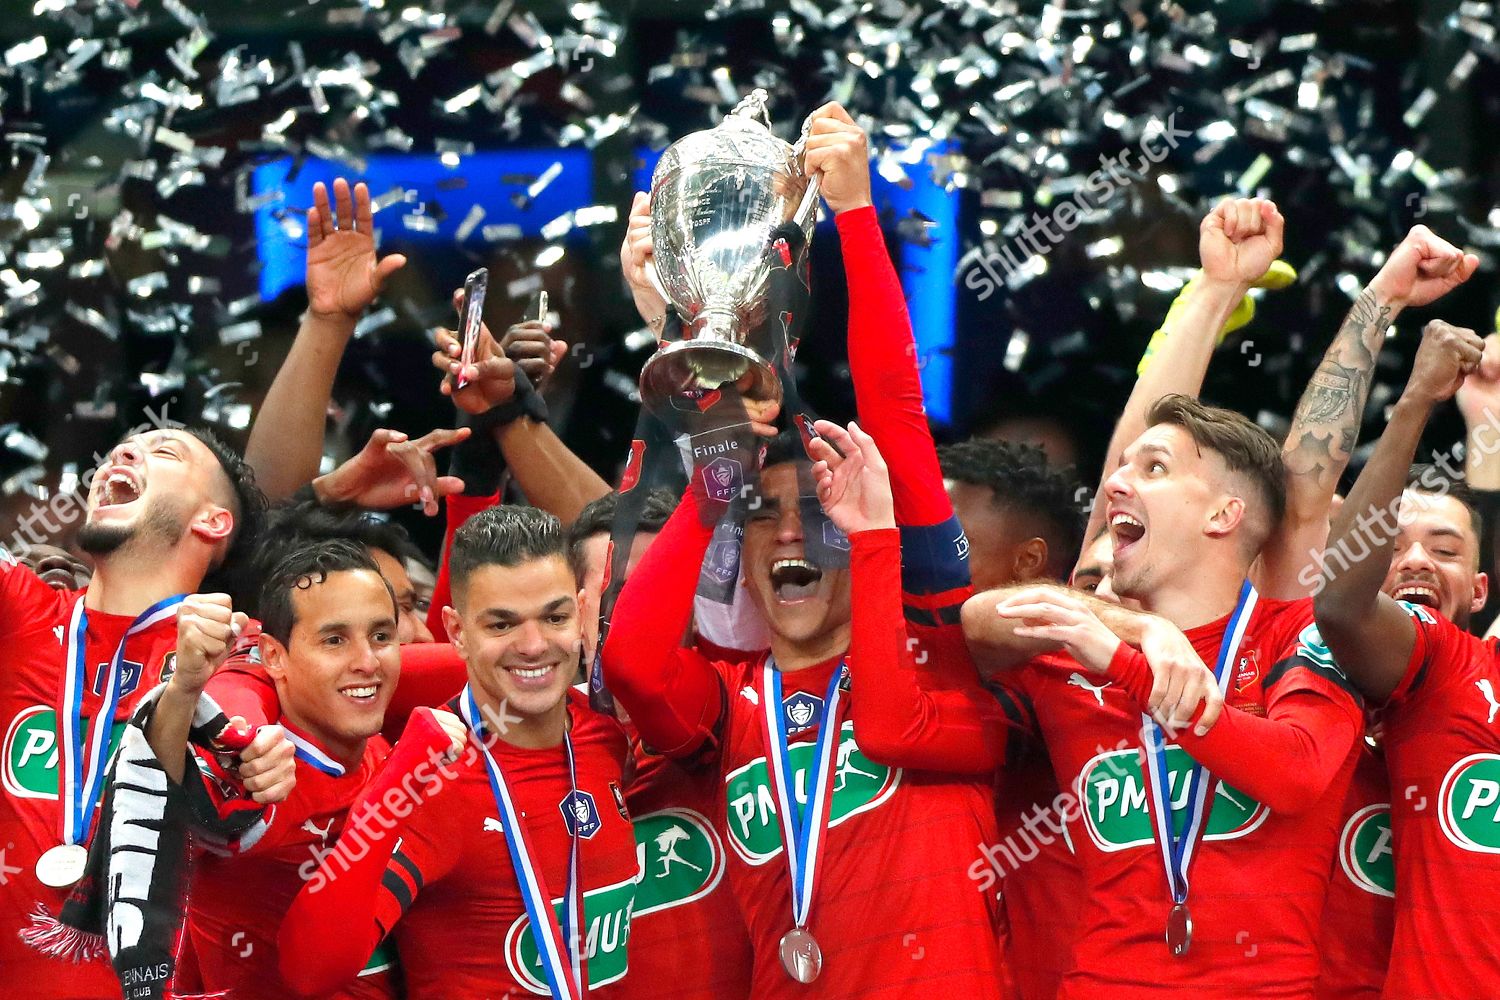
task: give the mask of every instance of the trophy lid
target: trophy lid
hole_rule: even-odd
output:
[[[801,170],[794,146],[772,134],[767,107],[768,96],[764,90],[757,88],[737,105],[718,125],[685,136],[670,145],[659,160],[653,173],[651,185],[653,192],[664,179],[687,163],[710,161],[725,163],[742,163],[755,166],[784,163],[789,173],[800,174]]]

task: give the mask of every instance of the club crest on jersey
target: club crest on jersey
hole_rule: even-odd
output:
[[[1239,658],[1234,675],[1234,686],[1236,692],[1242,692],[1261,679],[1261,671],[1258,650],[1252,649]]]
[[[570,834],[585,839],[591,839],[598,833],[603,825],[593,796],[588,791],[576,790],[571,792],[560,802],[559,806]]]
[[[175,672],[177,658],[175,651],[170,651],[164,656],[161,667],[159,681],[163,683],[169,680]]]
[[[1394,863],[1389,803],[1379,803],[1364,807],[1349,818],[1341,832],[1339,848],[1339,859],[1343,872],[1356,887],[1370,894],[1393,898],[1395,885]]]
[[[742,467],[737,460],[721,456],[706,464],[702,471],[702,478],[707,494],[710,498],[719,502],[727,502],[732,500],[739,494],[742,483]]]
[[[628,822],[630,818],[622,791],[618,782],[610,781],[609,786],[618,811],[622,819]]]
[[[1500,754],[1480,753],[1467,756],[1452,766],[1444,778],[1440,791],[1440,824],[1445,836],[1460,849],[1476,853],[1500,854]]]
[[[821,716],[824,705],[824,698],[805,692],[796,692],[783,699],[783,712],[787,734],[791,736],[811,728],[814,721]]]

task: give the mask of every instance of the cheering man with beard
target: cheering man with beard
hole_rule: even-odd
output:
[[[620,786],[627,744],[618,723],[589,709],[586,696],[570,688],[578,670],[581,638],[580,595],[558,519],[534,508],[497,505],[474,516],[455,533],[449,567],[455,605],[445,610],[447,632],[468,666],[468,684],[450,706],[469,727],[468,751],[444,773],[444,788],[412,809],[388,806],[352,850],[341,841],[295,901],[279,935],[281,976],[302,996],[323,996],[352,978],[381,939],[392,935],[411,996],[461,998],[516,996],[526,991],[574,999],[625,976],[630,918],[638,873],[635,845]]]
[[[1500,976],[1494,941],[1500,932],[1500,911],[1492,887],[1500,876],[1500,781],[1496,765],[1500,757],[1500,654],[1493,640],[1482,640],[1466,632],[1471,615],[1485,604],[1488,581],[1478,570],[1479,523],[1436,467],[1428,467],[1408,486],[1408,469],[1433,408],[1448,398],[1494,349],[1471,331],[1436,322],[1427,325],[1410,379],[1371,458],[1333,522],[1325,560],[1326,585],[1316,599],[1317,623],[1354,683],[1382,710],[1382,744],[1391,784],[1391,823],[1395,841],[1395,929],[1384,997],[1455,1000],[1487,993]]]
[[[32,920],[49,921],[81,875],[112,744],[143,695],[172,674],[178,606],[184,595],[198,591],[206,576],[243,550],[265,505],[244,462],[210,434],[194,430],[158,429],[129,437],[116,446],[94,475],[77,543],[94,558],[95,570],[84,590],[52,590],[27,568],[6,564],[0,572],[0,732],[5,733],[5,782],[0,797],[0,844],[9,881],[0,904],[0,965],[13,983],[24,983],[31,998],[82,998],[116,994],[120,988],[107,961],[58,964],[20,942],[19,934]]]

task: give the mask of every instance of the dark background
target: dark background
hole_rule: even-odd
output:
[[[372,11],[350,0],[316,2],[80,4],[0,3],[0,49],[44,36],[46,55],[0,68],[5,151],[0,164],[0,537],[10,537],[16,515],[52,494],[64,469],[82,472],[149,408],[179,421],[207,420],[238,442],[288,347],[305,299],[298,290],[233,313],[258,287],[252,217],[239,209],[248,170],[269,157],[329,148],[351,159],[398,135],[418,154],[455,139],[485,150],[583,141],[594,149],[594,202],[620,208],[619,221],[571,233],[562,260],[541,271],[564,338],[577,346],[549,391],[556,426],[577,451],[611,479],[635,420],[628,389],[647,354],[624,341],[640,325],[618,273],[618,253],[638,150],[713,124],[728,110],[715,70],[738,96],[763,85],[783,133],[834,94],[870,128],[876,152],[924,136],[947,139],[953,157],[928,166],[950,181],[960,202],[958,231],[929,232],[888,210],[887,238],[956,241],[964,254],[1004,245],[1003,229],[1064,199],[1047,190],[1098,168],[1099,156],[1136,148],[1143,128],[1170,115],[1196,135],[1047,254],[1047,273],[981,303],[955,274],[953,422],[936,429],[947,440],[989,430],[1009,416],[1042,417],[1056,425],[1091,478],[1113,419],[1133,383],[1135,364],[1175,293],[1142,282],[1159,269],[1194,267],[1198,218],[1264,154],[1271,165],[1244,193],[1274,197],[1288,221],[1285,257],[1302,272],[1298,286],[1263,297],[1254,323],[1216,356],[1204,393],[1278,431],[1351,300],[1409,226],[1419,221],[1482,255],[1481,274],[1435,308],[1403,314],[1382,363],[1361,440],[1373,443],[1429,317],[1492,330],[1500,76],[1490,8],[1452,3],[1103,4],[1066,13],[1029,0],[1006,10],[924,3],[554,3],[396,3]],[[339,377],[326,447],[331,462],[347,456],[379,425],[418,434],[454,420],[427,362],[430,329],[451,322],[448,293],[474,265],[492,268],[492,289],[533,272],[541,240],[410,249],[400,228],[379,218],[383,251],[413,254],[375,309],[392,306],[397,321],[352,342]],[[797,366],[808,402],[831,416],[853,415],[843,356],[845,298],[836,235],[826,221],[814,243],[815,307]],[[444,113],[436,103],[548,47],[507,23],[485,30],[498,5],[531,17],[553,37],[556,60],[527,80],[504,109]],[[374,98],[327,87],[328,111],[316,111],[303,75],[352,58],[367,62]],[[163,125],[223,157],[197,166],[203,178],[163,193],[175,153],[151,137]],[[219,93],[229,56],[266,71],[255,100],[227,105]],[[204,248],[151,245],[166,216],[207,237]],[[486,318],[497,329],[519,319],[527,301],[492,294]],[[263,332],[245,345],[222,345],[220,330],[254,318]],[[198,103],[170,110],[139,95],[146,81]],[[568,56],[566,38],[612,39],[615,53]],[[1430,428],[1430,445],[1445,448],[1462,432],[1454,414]],[[501,184],[520,191],[530,179],[469,176],[460,164],[454,185]],[[103,47],[72,79],[60,67],[91,40]],[[1437,100],[1415,126],[1402,119],[1425,86]],[[431,548],[436,526],[405,510],[397,514]],[[263,126],[294,110],[283,144],[267,143]],[[1018,329],[1031,345],[1013,371],[1003,361]],[[169,56],[198,30],[204,43],[189,62]],[[167,284],[142,297],[128,283],[160,272]],[[1086,248],[1113,237],[1120,251],[1095,260]],[[420,66],[402,61],[426,37],[433,46]],[[614,114],[628,123],[601,140],[599,124]],[[1467,78],[1449,77],[1471,52]],[[1196,133],[1219,121],[1223,139]]]

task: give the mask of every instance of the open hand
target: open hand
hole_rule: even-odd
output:
[[[388,509],[419,502],[427,516],[433,516],[439,511],[437,499],[464,490],[462,478],[437,475],[434,452],[465,440],[472,431],[468,427],[453,429],[436,429],[413,441],[405,433],[387,429],[378,429],[359,452],[332,472],[313,481],[315,493],[323,500],[350,503],[372,509]]]
[[[334,181],[334,207],[330,206],[327,187],[320,182],[314,185],[314,204],[307,216],[308,247],[306,273],[306,284],[310,310],[315,314],[357,320],[383,288],[388,278],[406,264],[406,256],[393,253],[377,260],[374,241],[371,202],[367,186],[363,183],[355,184],[352,194],[347,180],[339,178]]]
[[[847,536],[862,531],[895,527],[893,502],[887,466],[872,437],[852,421],[846,429],[831,421],[819,420],[813,425],[819,436],[809,442],[808,451],[814,462],[812,473],[819,501],[831,521]]]

